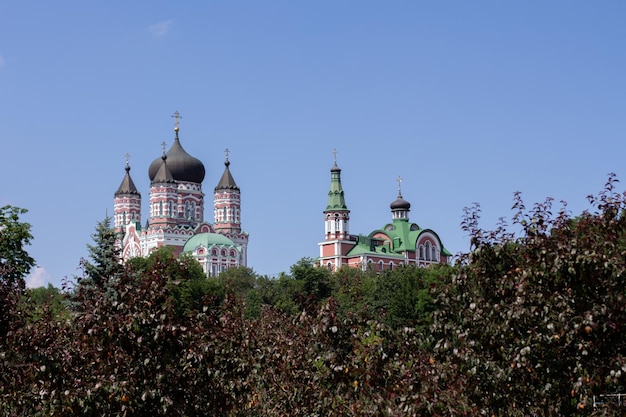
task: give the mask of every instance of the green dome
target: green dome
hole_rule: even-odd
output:
[[[232,240],[223,235],[215,233],[202,233],[194,236],[189,239],[184,245],[183,252],[191,252],[195,250],[198,246],[202,246],[206,248],[209,248],[213,246],[228,247],[239,249]]]

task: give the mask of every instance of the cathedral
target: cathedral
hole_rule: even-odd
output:
[[[179,137],[179,113],[175,112],[176,121],[174,131],[175,137],[171,148],[166,152],[166,144],[163,142],[163,154],[152,162],[147,173],[150,179],[149,216],[143,227],[141,217],[141,196],[132,179],[127,155],[124,178],[114,196],[114,227],[121,237],[119,243],[124,261],[133,257],[149,255],[154,249],[164,246],[172,247],[175,255],[189,254],[198,260],[207,275],[216,276],[230,267],[247,266],[248,234],[241,229],[241,214],[240,191],[230,171],[229,153],[226,149],[225,169],[214,190],[213,212],[214,216],[213,225],[204,220],[204,194],[202,190],[202,183],[205,177],[205,168],[202,162],[185,151]]]
[[[351,235],[349,229],[350,211],[347,207],[341,181],[341,169],[337,166],[335,150],[335,162],[330,171],[330,189],[328,193],[328,202],[324,214],[325,239],[319,245],[320,255],[318,259],[319,266],[334,270],[344,265],[365,269],[370,268],[381,271],[404,265],[413,265],[424,267],[433,264],[450,262],[452,255],[443,245],[438,235],[432,229],[424,229],[409,220],[410,203],[401,196],[401,178],[398,178],[398,196],[390,205],[392,222],[366,235]]]

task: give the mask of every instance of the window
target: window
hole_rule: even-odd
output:
[[[431,259],[434,261],[438,260],[437,259],[436,253],[436,249],[434,245],[432,247],[431,255]]]
[[[394,263],[390,261],[389,266],[389,270],[393,270],[394,266]]]
[[[379,271],[382,271],[383,269],[383,265],[384,265],[382,260],[378,262]]]
[[[426,242],[425,245],[425,258],[426,260],[430,260],[431,251],[431,247],[430,242]]]
[[[327,268],[328,270],[332,271],[332,263],[330,262],[327,263]]]
[[[424,249],[423,245],[419,245],[419,259],[423,260],[424,258]]]

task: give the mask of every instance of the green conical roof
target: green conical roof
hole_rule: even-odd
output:
[[[347,206],[345,202],[344,193],[341,183],[341,170],[336,163],[331,169],[331,182],[330,189],[328,195],[328,203],[325,211],[334,210],[347,210]]]

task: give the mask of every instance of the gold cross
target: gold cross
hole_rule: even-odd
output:
[[[125,161],[127,166],[129,165],[129,161],[130,155],[131,154],[127,153],[125,155]]]
[[[174,111],[176,112],[170,117],[174,117],[176,120],[175,125],[175,129],[178,129],[179,125],[179,119],[182,119],[182,117],[178,111]]]

